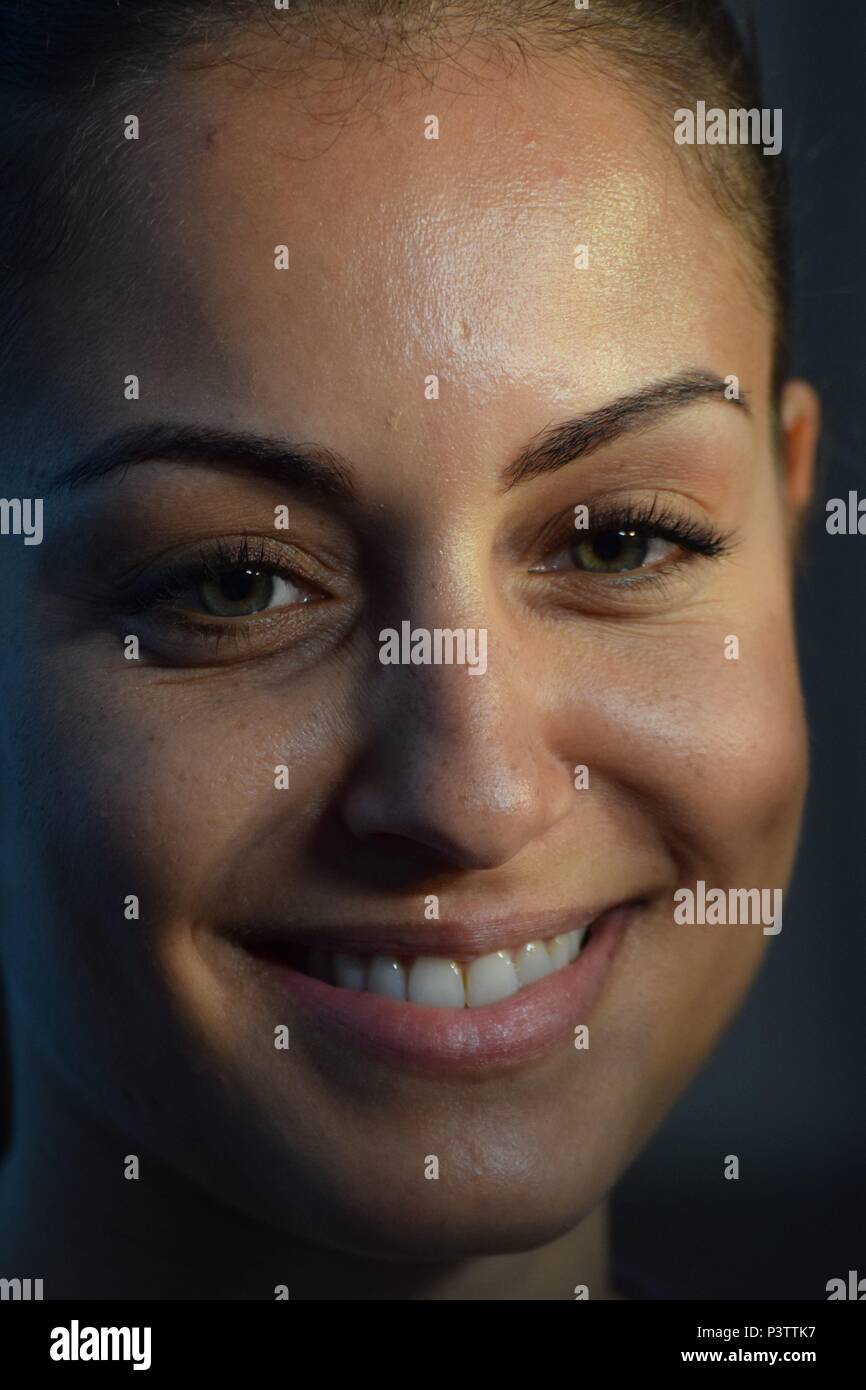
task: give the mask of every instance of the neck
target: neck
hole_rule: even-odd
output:
[[[135,1145],[91,1114],[44,1062],[31,1057],[26,1076],[16,1077],[13,1140],[0,1176],[0,1277],[43,1278],[46,1299],[274,1299],[277,1286],[285,1286],[291,1299],[430,1300],[573,1300],[576,1286],[586,1284],[591,1300],[614,1298],[608,1268],[607,1211],[603,1206],[566,1235],[534,1250],[459,1259],[448,1263],[363,1258],[309,1245],[261,1224],[214,1197],[149,1154],[141,1153],[141,1175],[136,1181],[123,1178],[125,1156]]]

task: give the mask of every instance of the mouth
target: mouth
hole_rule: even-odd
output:
[[[535,918],[473,926],[437,922],[397,931],[331,936],[319,929],[292,941],[245,934],[232,938],[271,1003],[278,998],[283,1019],[286,1001],[292,1006],[293,1038],[301,1034],[313,1047],[324,1039],[399,1067],[435,1075],[466,1072],[487,1076],[492,1070],[528,1062],[570,1042],[576,1058],[581,1057],[575,1037],[579,1025],[587,1025],[622,940],[643,902],[632,901],[592,914],[546,913]]]
[[[284,943],[266,943],[252,950],[259,958],[286,967],[339,989],[366,993],[421,1007],[456,1009],[485,1007],[507,999],[550,975],[565,969],[576,960],[592,929],[588,925],[550,938],[527,941],[515,948],[503,947],[468,959],[452,955],[410,954],[326,950],[319,946]]]

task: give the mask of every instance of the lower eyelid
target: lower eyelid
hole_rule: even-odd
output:
[[[292,645],[309,635],[310,627],[302,622],[307,608],[306,604],[289,604],[241,617],[223,617],[192,609],[161,607],[144,614],[140,631],[143,649],[158,657],[166,652],[179,656],[189,653],[191,665],[193,653],[203,656],[206,648],[248,651],[251,658]]]

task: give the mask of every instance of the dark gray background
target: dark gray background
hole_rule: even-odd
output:
[[[866,871],[863,709],[866,650],[866,537],[826,535],[825,500],[856,490],[866,498],[864,427],[866,420],[866,159],[863,141],[866,8],[859,0],[758,0],[730,7],[755,17],[764,74],[764,105],[783,108],[784,146],[792,179],[795,291],[794,369],[820,389],[825,411],[820,481],[799,598],[800,644],[811,731],[812,781],[797,872],[785,902],[784,924],[743,1011],[708,1066],[622,1184],[613,1205],[617,1257],[664,1297],[826,1299],[826,1281],[855,1269],[866,1278],[866,1124],[864,1118],[866,1055]],[[723,1156],[734,1153],[740,1157],[740,1181],[723,1179]]]

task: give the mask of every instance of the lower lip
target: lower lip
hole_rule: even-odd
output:
[[[586,1024],[636,908],[623,905],[603,915],[593,926],[590,940],[573,963],[500,1002],[474,1009],[444,1009],[405,1003],[370,993],[337,988],[272,960],[253,958],[308,1019],[342,1043],[404,1068],[434,1073],[487,1072],[492,1067],[510,1067],[543,1056],[572,1036],[577,1025]]]

